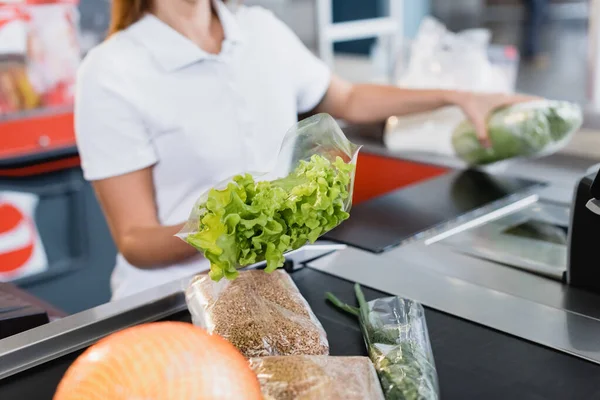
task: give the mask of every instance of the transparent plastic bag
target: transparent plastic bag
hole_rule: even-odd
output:
[[[555,152],[566,146],[576,131],[581,127],[583,119],[580,107],[573,103],[558,101],[536,101],[509,106],[493,112],[488,121],[488,132],[492,146],[486,149],[478,139],[473,125],[466,120],[456,127],[452,135],[452,142],[456,155],[464,161],[471,165],[483,165],[514,158],[545,156]]]
[[[285,137],[274,169],[266,173],[247,173],[234,176],[202,194],[195,204],[187,222],[178,236],[202,252],[211,263],[210,277],[216,281],[225,277],[231,280],[237,277],[237,269],[266,260],[266,272],[271,272],[283,265],[285,253],[300,248],[309,242],[313,243],[321,236],[348,218],[352,202],[356,160],[360,148],[347,139],[334,119],[329,114],[319,114],[300,122],[290,129]]]
[[[409,54],[400,53],[396,68],[397,72],[398,85],[405,88],[422,89],[437,89],[466,90],[478,92],[512,92],[514,88],[514,83],[502,68],[491,62],[488,51],[490,47],[491,34],[489,30],[481,29],[474,29],[456,33],[450,31],[437,19],[430,17],[425,17],[422,22],[416,37],[410,44]]]
[[[410,89],[437,89],[467,91],[481,93],[514,93],[518,61],[518,52],[511,48],[513,55],[507,56],[505,51],[501,51],[502,57],[492,57],[492,51],[498,49],[490,44],[490,31],[478,29],[455,33],[448,30],[442,23],[431,17],[426,17],[421,24],[417,36],[406,49],[402,48],[398,56],[396,69],[398,87]],[[386,148],[396,152],[406,152],[441,155],[452,159],[457,159],[452,144],[452,131],[467,118],[459,106],[447,106],[436,110],[388,118],[383,139]]]
[[[424,400],[438,399],[439,394],[437,375],[425,320],[424,309],[420,304],[413,301],[396,297],[390,297],[369,302],[369,319],[362,324],[363,333],[369,349],[369,354],[376,368],[387,399]]]
[[[226,280],[215,282],[206,275],[198,275],[187,288],[186,297],[188,308],[192,316],[194,324],[202,327],[211,333],[217,334],[232,342],[247,358],[283,355],[328,355],[329,347],[325,331],[290,277],[285,271],[279,269],[268,275],[260,270],[241,271],[238,278],[232,281]]]
[[[439,396],[438,378],[426,324],[424,309],[420,303],[398,297],[389,297],[366,302],[360,286],[356,284],[355,290],[359,308],[344,304],[331,293],[327,293],[327,298],[337,307],[356,316],[359,320],[370,358],[376,369],[386,400],[437,400]]]
[[[251,367],[257,375],[265,400],[293,400],[297,399],[308,400],[384,400],[383,394],[372,363],[367,357],[294,356],[276,357],[254,358],[250,360]]]

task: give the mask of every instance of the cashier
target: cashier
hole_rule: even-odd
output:
[[[233,13],[221,0],[112,0],[112,23],[109,38],[89,53],[79,70],[75,112],[76,135],[85,178],[92,183],[119,251],[111,281],[113,299],[133,294],[175,279],[208,269],[209,265],[193,248],[174,236],[181,229],[198,195],[218,182],[241,171],[266,171],[273,165],[284,135],[301,113],[324,112],[353,123],[381,121],[390,116],[431,110],[450,104],[459,105],[478,128],[481,140],[486,141],[485,120],[490,111],[499,106],[523,100],[519,97],[434,90],[409,90],[386,86],[350,83],[333,74],[327,66],[309,51],[287,26],[264,8],[241,6]]]

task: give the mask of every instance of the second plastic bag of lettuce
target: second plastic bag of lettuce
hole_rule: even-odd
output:
[[[319,237],[340,224],[349,217],[352,199],[356,162],[359,148],[347,139],[334,119],[328,114],[319,114],[302,121],[291,128],[285,137],[277,159],[276,168],[266,173],[242,172],[224,181],[202,194],[195,204],[188,221],[178,236],[204,254],[211,264],[209,274],[213,280],[218,281],[224,277],[231,280],[238,276],[238,269],[261,262],[266,262],[266,272],[271,272],[284,265],[284,254],[316,241]]]
[[[491,143],[491,147],[486,148],[478,140],[475,129],[468,119],[455,128],[452,137],[452,145],[457,156],[470,165],[483,165],[518,157],[536,157],[548,155],[557,151],[566,146],[574,134],[582,125],[582,110],[577,104],[561,101],[537,101],[518,104],[502,108],[492,113],[488,121],[488,133]]]

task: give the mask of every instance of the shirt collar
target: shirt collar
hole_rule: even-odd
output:
[[[176,31],[152,14],[147,14],[127,30],[133,37],[149,50],[153,57],[166,71],[171,72],[203,60],[219,58],[219,56],[204,51],[190,40]],[[225,37],[221,53],[225,52],[230,44],[237,44],[243,41],[242,31],[235,16],[221,0],[212,0],[217,14],[222,25]]]

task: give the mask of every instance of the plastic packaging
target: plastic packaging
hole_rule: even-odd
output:
[[[367,303],[360,287],[357,283],[355,290],[359,308],[344,304],[331,293],[327,293],[327,298],[337,307],[358,317],[368,350],[369,356],[375,366],[386,400],[437,400],[439,396],[437,373],[425,320],[424,310],[421,304],[410,300],[397,297],[382,298]]]
[[[201,326],[210,332],[222,336],[236,346],[247,358],[284,355],[328,355],[329,347],[325,331],[290,277],[284,270],[277,270],[270,274],[257,270],[241,271],[238,278],[234,281],[224,280],[216,283],[206,275],[199,275],[191,283],[186,292],[187,304],[195,325]]]
[[[366,357],[293,356],[286,357],[271,357],[250,359],[250,365],[258,377],[265,400],[293,400],[297,399],[308,400],[375,400],[384,399],[383,394],[371,361]]]
[[[411,43],[408,56],[401,52],[397,61],[396,72],[398,76],[398,85],[405,88],[422,89],[449,89],[468,90],[478,92],[499,92],[508,93],[514,91],[514,81],[508,76],[503,68],[491,62],[488,51],[490,46],[491,34],[489,30],[481,29],[474,29],[456,33],[450,31],[439,21],[431,17],[426,17],[421,24],[416,37]]]
[[[518,52],[513,48],[501,63],[491,61],[490,31],[478,29],[455,33],[448,30],[442,23],[428,16],[422,21],[417,36],[404,53],[404,49],[399,53],[397,64],[397,86],[408,89],[439,89],[467,91],[481,93],[513,93],[518,62]],[[388,119],[383,138],[386,147],[395,152],[430,154],[446,157],[452,161],[458,161],[452,142],[452,132],[467,118],[459,106],[448,106],[436,110],[409,115],[395,116]],[[492,58],[499,59],[497,54]]]
[[[351,205],[357,156],[360,147],[353,144],[347,139],[334,119],[326,114],[319,114],[300,122],[290,129],[285,137],[274,169],[266,173],[245,173],[230,178],[201,195],[195,204],[188,221],[178,236],[202,252],[211,263],[210,277],[216,281],[222,278],[235,279],[240,268],[266,260],[266,272],[271,272],[284,265],[284,254],[313,242],[348,218]]]
[[[556,101],[541,101],[518,104],[501,109],[493,113],[488,122],[488,132],[492,146],[486,149],[478,139],[473,125],[466,120],[456,127],[452,135],[452,144],[457,156],[471,165],[483,165],[507,159],[525,157],[537,157],[551,154],[561,149],[569,142],[573,135],[582,125],[583,117],[580,107],[572,103]]]
[[[369,354],[377,369],[387,399],[401,399],[408,400],[425,399],[429,400],[438,399],[439,395],[437,376],[435,365],[428,335],[423,307],[419,303],[397,297],[390,297],[369,302],[369,319],[362,327],[369,349]]]

